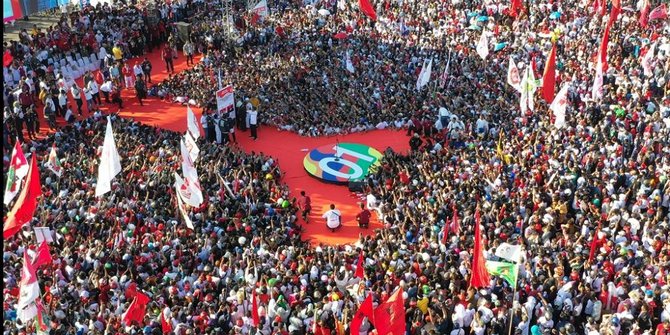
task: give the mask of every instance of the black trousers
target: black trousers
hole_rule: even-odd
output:
[[[250,125],[251,132],[251,136],[255,139],[257,139],[257,125],[253,124]]]

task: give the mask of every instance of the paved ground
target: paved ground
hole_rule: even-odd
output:
[[[30,16],[28,21],[21,19],[14,22],[14,26],[8,23],[3,25],[3,40],[18,40],[18,35],[22,28],[28,31],[32,30],[33,25],[36,25],[44,31],[50,26],[55,24],[58,22],[58,18],[57,14],[51,14],[41,13]],[[57,12],[60,14],[60,11]]]

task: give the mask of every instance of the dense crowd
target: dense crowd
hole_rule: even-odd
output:
[[[611,5],[602,12],[581,4],[557,2],[528,2],[517,18],[512,18],[505,2],[374,1],[379,18],[373,24],[353,4],[321,4],[316,7],[270,1],[270,16],[235,20],[240,40],[227,44],[219,15],[211,11],[192,20],[191,41],[202,62],[157,85],[156,93],[176,101],[211,105],[219,68],[223,83],[235,85],[239,119],[253,100],[263,123],[313,136],[389,127],[406,128],[412,150],[406,155],[387,150],[380,169],[366,179],[368,204],[386,226],[348,246],[307,245],[301,241],[298,201],[289,196],[275,162],[261,153],[246,156],[232,147],[203,144],[197,166],[207,195],[205,204],[190,213],[195,229],[186,229],[175,209],[171,174],[179,166],[178,135],[117,118],[113,122],[124,169],[110,194],[99,201],[93,196],[98,148],[105,124],[99,114],[62,129],[46,141],[24,145],[24,151],[44,157],[55,141],[66,172],[60,180],[42,169],[45,198],[35,223],[58,231],[53,264],[39,273],[56,333],[161,333],[160,312],[165,311],[177,334],[331,334],[340,322],[346,329],[360,303],[370,294],[377,306],[400,285],[404,290],[408,334],[507,334],[510,326],[514,334],[670,334],[670,181],[670,23],[652,19],[644,29],[637,19],[646,4],[621,1],[624,9],[612,26],[602,100],[591,97],[595,58]],[[557,44],[558,88],[569,84],[567,124],[558,130],[547,104],[537,95],[534,111],[520,114],[518,96],[505,80],[510,56],[520,69],[530,66],[540,78],[553,39]],[[495,249],[503,242],[523,246],[523,259],[516,287],[493,275],[489,289],[469,289],[475,210],[481,214],[487,259],[496,260]],[[33,244],[34,234],[26,232],[4,245],[6,333],[29,329],[13,322],[23,247]],[[143,324],[121,325],[120,317],[129,304],[127,289],[149,292],[152,298]],[[491,33],[490,46],[508,43],[482,61],[474,49],[484,29]],[[415,82],[425,58],[433,58],[432,83],[417,93]],[[260,326],[252,327],[251,290],[259,296]],[[647,76],[641,61],[650,49],[656,50]],[[348,51],[356,72],[348,72],[344,60]],[[366,319],[359,334],[369,334],[374,325]],[[447,63],[451,67],[442,89],[439,80]],[[354,278],[355,268],[365,267],[365,280]],[[443,229],[458,216],[458,229]],[[4,145],[6,162],[12,146]],[[345,31],[347,39],[333,37]],[[357,264],[361,251],[365,264]]]

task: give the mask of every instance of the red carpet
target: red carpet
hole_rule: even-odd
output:
[[[313,148],[335,142],[349,142],[366,144],[382,152],[388,147],[400,152],[406,152],[409,148],[408,139],[402,131],[380,130],[335,137],[322,137],[318,138],[302,137],[290,132],[283,132],[271,127],[262,127],[259,131],[259,139],[255,142],[248,137],[249,132],[243,133],[238,131],[236,134],[241,148],[247,152],[261,152],[272,156],[279,162],[284,174],[283,181],[289,185],[293,197],[298,197],[301,190],[305,190],[312,200],[313,209],[310,224],[304,225],[305,231],[304,237],[316,245],[321,243],[330,245],[356,242],[360,233],[367,234],[382,226],[375,218],[369,228],[365,230],[358,228],[355,217],[359,210],[357,205],[361,200],[348,190],[348,186],[324,183],[308,175],[302,164],[304,156]],[[131,118],[142,123],[180,132],[186,131],[186,106],[165,102],[157,98],[149,98],[144,101],[144,106],[140,106],[133,89],[123,91],[124,108],[119,112],[122,117]],[[332,202],[342,213],[343,227],[334,233],[325,228],[325,220],[320,217]],[[154,84],[167,77],[164,63],[160,58],[160,53],[156,51],[147,55],[153,65],[152,78]],[[175,71],[179,72],[187,68],[184,56],[175,61]],[[40,123],[42,137],[49,132],[46,121],[41,117]],[[103,105],[102,110],[106,112],[117,112],[117,105]],[[199,121],[201,108],[193,108]],[[84,117],[89,117],[84,101]],[[64,124],[61,118],[58,118],[60,126]],[[131,59],[129,64],[134,64],[135,59]],[[83,84],[80,78],[77,83]],[[75,108],[74,100],[70,99]]]
[[[292,197],[298,197],[302,189],[311,197],[313,209],[309,224],[305,225],[305,239],[311,239],[313,243],[338,244],[351,243],[358,239],[360,233],[368,234],[377,228],[381,228],[382,224],[375,219],[368,229],[359,229],[355,217],[360,210],[357,205],[360,201],[349,191],[347,186],[324,183],[313,177],[309,176],[303,167],[303,157],[313,148],[339,141],[365,144],[375,148],[382,153],[389,146],[396,151],[405,152],[409,149],[408,138],[402,131],[383,130],[332,137],[321,137],[317,138],[301,137],[291,132],[280,131],[270,127],[264,127],[259,130],[259,139],[254,141],[248,137],[248,133],[237,132],[237,138],[244,151],[268,154],[277,160],[284,173],[283,181],[288,184],[292,192]],[[333,233],[326,229],[324,220],[320,216],[327,210],[332,202],[342,213],[342,220],[344,227]]]

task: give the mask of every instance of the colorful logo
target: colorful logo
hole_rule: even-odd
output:
[[[340,143],[338,144],[331,144],[315,148],[306,155],[303,161],[304,167],[309,174],[326,182],[344,183],[361,180],[371,172],[373,168],[379,165],[382,155],[379,151],[367,145],[354,143]]]

